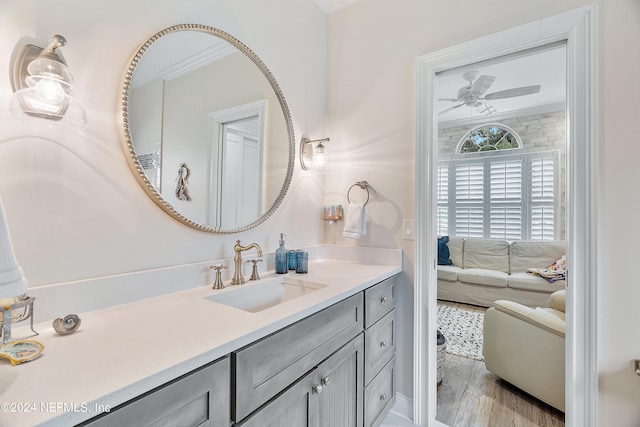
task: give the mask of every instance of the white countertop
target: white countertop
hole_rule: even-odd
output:
[[[287,273],[292,277],[329,286],[257,313],[251,313],[204,299],[216,293],[233,291],[235,287],[229,286],[224,290],[216,291],[207,286],[80,314],[82,322],[78,332],[67,336],[58,336],[53,330],[49,321],[34,326],[40,335],[33,338],[46,346],[44,352],[38,359],[12,367],[7,361],[0,361],[0,426],[68,426],[84,421],[103,411],[99,408],[112,408],[135,397],[295,322],[400,272],[402,265],[381,265],[329,259],[309,263],[309,274]],[[261,281],[247,282],[243,287],[258,286],[276,274],[264,274]],[[18,330],[13,333],[14,339],[25,335]]]

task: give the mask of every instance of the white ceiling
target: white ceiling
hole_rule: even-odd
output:
[[[359,0],[313,0],[326,14],[333,12]]]
[[[473,70],[479,71],[481,75],[495,76],[495,81],[484,93],[485,95],[493,92],[525,86],[540,85],[540,93],[498,100],[486,101],[497,110],[495,114],[486,117],[511,115],[518,115],[518,111],[533,111],[538,110],[556,111],[563,108],[566,98],[566,50],[563,44],[556,47],[538,50],[527,55],[519,55],[514,57],[491,61],[444,72],[436,79],[436,98],[456,98],[459,88],[469,85],[462,76],[466,71]],[[483,117],[476,108],[465,105],[438,116],[440,122],[468,120],[476,120]],[[442,111],[462,102],[438,101],[437,106],[437,111]]]

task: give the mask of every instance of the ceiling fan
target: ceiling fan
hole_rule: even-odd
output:
[[[492,114],[497,111],[495,107],[485,101],[517,97],[537,93],[540,91],[540,85],[526,86],[508,89],[484,94],[494,82],[497,77],[488,75],[480,75],[480,71],[468,71],[463,74],[463,78],[468,81],[468,85],[461,87],[458,91],[457,98],[441,98],[440,101],[444,101],[459,102],[459,104],[439,112],[440,115],[465,105],[471,107],[476,107],[480,114]]]

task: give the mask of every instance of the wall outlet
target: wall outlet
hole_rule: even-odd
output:
[[[403,240],[414,240],[414,221],[410,219],[404,219],[403,221],[402,232]]]

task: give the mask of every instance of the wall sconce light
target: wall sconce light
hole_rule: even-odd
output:
[[[306,138],[302,138],[300,145],[300,162],[303,170],[312,170],[317,173],[321,174],[326,172],[328,163],[328,156],[326,152],[326,149],[323,143],[331,141],[329,138],[314,140],[310,140]],[[307,154],[308,150],[306,149],[308,145],[311,147],[311,155]],[[311,161],[311,165],[308,165],[307,161]],[[318,143],[314,148],[313,143]]]
[[[57,49],[66,45],[66,39],[59,35],[54,35],[51,41],[44,49],[30,44],[26,45],[15,59],[11,72],[11,82],[14,93],[10,100],[9,109],[15,117],[32,117],[41,118],[53,121],[59,121],[66,117],[67,121],[83,127],[87,124],[86,115],[83,107],[73,98],[74,88],[74,80],[61,53]]]

